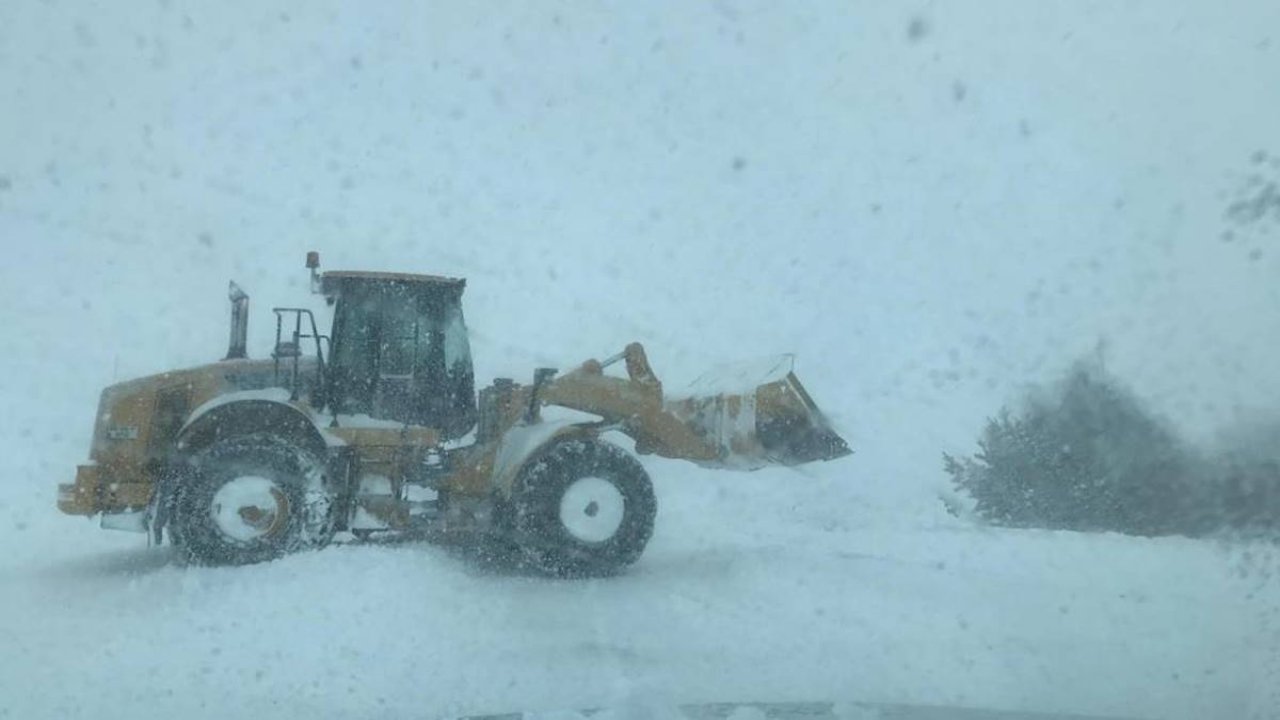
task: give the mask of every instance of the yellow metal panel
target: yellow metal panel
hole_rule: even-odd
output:
[[[102,511],[107,512],[117,512],[127,510],[134,510],[144,508],[150,500],[153,486],[148,482],[141,483],[107,483],[102,490]]]
[[[74,484],[59,484],[58,505],[61,512],[74,515],[92,515],[102,512],[117,512],[140,509],[146,506],[150,500],[153,487],[149,474],[134,467],[130,474],[118,474],[98,465],[79,465]]]
[[[61,512],[73,515],[92,515],[97,512],[96,503],[96,495],[98,483],[98,467],[91,465],[82,465],[77,467],[75,482],[71,484],[60,484],[58,490],[58,507]]]
[[[395,447],[399,446],[430,447],[436,446],[439,441],[439,434],[437,430],[430,428],[411,427],[393,428],[327,427],[324,431],[338,437],[348,444],[363,449],[373,447]]]

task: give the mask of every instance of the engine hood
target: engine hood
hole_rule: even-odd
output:
[[[167,452],[171,441],[194,409],[228,393],[250,390],[260,390],[278,386],[274,360],[234,359],[141,377],[112,385],[103,390],[96,415],[90,458],[99,463],[139,464],[147,460],[160,458]],[[305,377],[314,376],[314,361],[300,363]],[[281,369],[280,378],[287,381],[288,375]]]

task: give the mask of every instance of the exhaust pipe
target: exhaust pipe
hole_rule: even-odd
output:
[[[224,360],[243,359],[247,358],[247,330],[249,297],[233,280],[229,285],[228,296],[231,303],[231,317],[230,336],[228,352]]]

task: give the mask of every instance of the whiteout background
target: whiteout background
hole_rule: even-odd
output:
[[[1275,356],[1280,344],[1280,245],[1259,230],[1223,243],[1223,210],[1255,151],[1280,152],[1280,5],[1270,2],[992,2],[235,4],[11,2],[0,5],[0,299],[7,341],[0,357],[0,717],[404,717],[649,700],[881,700],[1164,717],[1273,717],[1280,707],[1280,622],[1272,552],[1205,542],[980,529],[944,514],[941,451],[970,452],[985,415],[1104,342],[1107,365],[1195,442],[1242,415],[1280,405]],[[327,267],[463,275],[478,378],[526,377],[537,364],[565,368],[639,338],[671,388],[721,360],[795,351],[801,377],[859,454],[797,471],[720,474],[650,459],[662,507],[652,550],[625,578],[579,584],[487,575],[436,547],[346,547],[236,570],[175,568],[135,537],[56,514],[54,492],[86,455],[98,390],[116,380],[214,360],[226,350],[226,280],[234,277],[252,294],[251,353],[267,353],[272,305],[309,304],[302,255],[318,248]]]

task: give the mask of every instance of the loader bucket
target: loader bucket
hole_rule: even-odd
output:
[[[830,460],[850,454],[851,450],[819,410],[792,370],[792,356],[784,356],[766,361],[719,368],[691,384],[687,398],[666,400],[664,409],[690,426],[708,443],[718,448],[717,458],[695,460],[703,466],[739,469],[752,469],[774,465],[791,466],[822,460]]]

